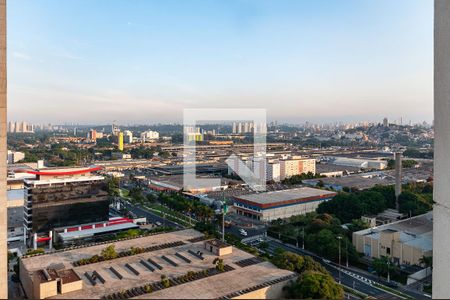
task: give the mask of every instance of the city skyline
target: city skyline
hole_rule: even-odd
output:
[[[38,3],[31,1],[14,1],[9,4],[8,35],[9,91],[9,120],[23,120],[61,124],[66,122],[87,123],[138,123],[181,122],[183,108],[233,107],[266,108],[269,120],[282,120],[289,123],[344,121],[394,119],[404,116],[405,122],[432,121],[432,1],[352,1],[328,2],[266,1],[188,2],[176,1],[164,2],[136,1],[131,5],[126,1],[70,1],[65,2],[46,0]]]

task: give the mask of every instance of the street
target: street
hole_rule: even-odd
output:
[[[184,227],[179,224],[169,220],[163,218],[141,207],[132,205],[127,203],[123,200],[122,203],[126,209],[127,209],[135,214],[139,217],[146,217],[148,222],[154,223],[159,222],[164,226],[168,226],[173,227],[177,229],[181,229]]]
[[[401,297],[385,291],[371,284],[371,282],[375,282],[378,284],[383,285],[384,281],[379,279],[376,275],[370,275],[357,271],[352,268],[351,270],[341,266],[341,284],[347,287],[352,288],[358,291],[373,297],[387,299],[401,299]],[[339,275],[338,266],[334,263],[324,262],[322,258],[309,252],[291,245],[284,244],[276,240],[269,238],[268,241],[269,247],[267,251],[272,254],[273,254],[278,247],[284,250],[289,251],[302,255],[307,255],[312,257],[323,265],[332,275],[337,282],[339,282]],[[401,287],[397,289],[412,298],[417,299],[427,299],[427,297],[423,294]]]

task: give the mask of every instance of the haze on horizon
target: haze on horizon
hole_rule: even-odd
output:
[[[267,108],[269,120],[294,123],[368,120],[379,121],[384,117],[416,122],[433,119],[433,2],[429,0],[377,0],[307,1],[225,0],[221,1],[181,0],[156,1],[130,0],[15,0],[8,3],[8,119],[34,122],[103,124],[115,120],[123,124],[181,122],[183,108],[237,108]]]

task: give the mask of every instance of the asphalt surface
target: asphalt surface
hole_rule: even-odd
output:
[[[159,222],[164,226],[168,226],[180,229],[185,228],[179,224],[159,216],[152,212],[146,209],[139,206],[135,206],[122,201],[122,202],[125,207],[125,208],[134,213],[138,217],[146,217],[148,222],[154,223]]]
[[[357,279],[341,271],[341,284],[350,288],[354,288],[356,290],[373,297],[378,298],[386,298],[387,295],[391,299],[400,299],[400,298],[390,294],[388,294],[384,291],[377,288],[363,281]],[[339,282],[339,271],[332,264],[326,263],[319,257],[314,255],[310,255],[310,253],[302,251],[302,249],[283,244],[274,240],[270,239],[268,241],[269,245],[268,252],[273,254],[276,249],[280,248],[284,250],[293,252],[302,255],[308,255],[313,257],[326,268],[337,282]]]

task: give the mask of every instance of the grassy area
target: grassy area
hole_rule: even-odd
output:
[[[365,299],[369,296],[368,295],[360,292],[351,288],[344,286],[343,287],[344,291],[355,296],[360,298],[361,299]]]
[[[377,283],[376,283],[373,285],[381,289],[396,295],[404,299],[414,299],[409,296],[399,291],[388,287]]]
[[[146,205],[145,207],[155,214],[166,219],[177,223],[184,226],[185,227],[191,227],[195,224],[194,223],[193,221],[192,224],[189,224],[189,221],[185,219],[178,218],[174,213],[174,212],[169,210],[169,212],[163,211],[162,211],[157,208],[150,207],[150,205]]]
[[[188,223],[189,223],[189,217],[181,213],[170,209],[160,204],[154,203],[150,203],[152,204],[146,204],[146,206],[152,209],[162,212],[180,219]],[[192,218],[191,223],[195,223],[195,220],[193,219]]]
[[[125,189],[119,189],[119,193],[120,197],[128,199],[132,199],[129,196],[129,190]]]

